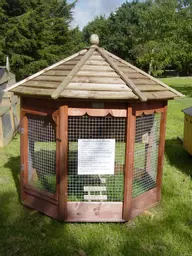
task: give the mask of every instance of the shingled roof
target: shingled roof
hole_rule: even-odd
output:
[[[9,89],[13,92],[22,95],[45,96],[55,99],[60,98],[104,99],[132,99],[144,101],[155,99],[170,99],[183,96],[182,94],[134,66],[100,47],[96,45],[93,45],[89,48],[81,51],[25,79],[17,83]]]
[[[192,107],[190,107],[188,108],[184,109],[181,111],[188,115],[191,116],[192,116]]]

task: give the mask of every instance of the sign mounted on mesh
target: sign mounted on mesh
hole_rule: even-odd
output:
[[[78,174],[81,175],[101,175],[110,174],[110,175],[114,174],[115,151],[115,139],[78,139]]]

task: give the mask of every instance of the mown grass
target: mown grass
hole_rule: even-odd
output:
[[[182,136],[183,130],[183,116],[182,109],[192,105],[192,78],[171,78],[163,80],[167,83],[184,93],[188,97],[169,102],[169,107],[167,129],[167,133],[162,196],[161,204],[151,210],[155,215],[153,219],[147,216],[140,216],[128,223],[124,224],[115,223],[113,224],[102,223],[96,224],[64,224],[26,208],[21,205],[19,199],[19,140],[18,135],[14,138],[10,145],[5,148],[0,150],[0,255],[4,256],[19,255],[25,256],[78,255],[100,255],[104,256],[113,255],[137,255],[141,256],[146,255],[165,256],[192,255],[192,157],[186,153],[176,136]]]

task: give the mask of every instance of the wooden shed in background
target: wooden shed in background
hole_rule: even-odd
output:
[[[98,46],[97,36],[93,36],[91,47],[83,50],[49,67],[14,85],[10,90],[21,97],[21,197],[23,204],[40,211],[56,219],[71,222],[124,222],[138,215],[146,209],[154,205],[160,201],[164,150],[167,106],[167,100],[183,95],[139,69]]]
[[[183,111],[185,116],[184,117],[184,129],[183,144],[184,148],[188,153],[192,155],[192,107],[190,107],[188,108],[181,111]]]
[[[12,85],[16,83],[15,76],[11,71],[10,73],[9,62],[7,57],[7,62],[6,66],[0,66],[0,147],[3,147],[7,145],[11,140],[13,136],[16,132],[19,125],[19,98],[12,93],[10,92],[4,92],[4,90],[9,88]]]

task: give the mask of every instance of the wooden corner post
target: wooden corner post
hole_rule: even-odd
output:
[[[126,135],[127,133],[126,140],[126,159],[125,166],[124,185],[124,194],[123,213],[123,220],[128,221],[130,217],[131,211],[132,191],[133,174],[134,162],[134,149],[135,137],[136,121],[136,117],[133,111],[133,110],[132,106],[129,106],[127,112],[127,128]]]
[[[59,140],[60,144],[59,149],[59,179],[58,200],[58,204],[59,218],[64,221],[67,217],[67,204],[68,192],[67,194],[68,188],[68,183],[67,179],[68,173],[68,106],[61,106],[59,109],[59,138],[56,139]]]
[[[167,102],[163,109],[163,112],[161,113],[160,128],[160,140],[159,144],[158,159],[157,176],[156,182],[157,192],[157,201],[160,201],[161,199],[161,189],[162,179],[164,154],[165,142],[166,130],[166,126],[167,108]]]
[[[24,192],[24,188],[28,183],[28,119],[26,115],[26,113],[22,108],[22,102],[21,100],[20,118],[20,164],[21,172],[20,170],[21,196],[21,200],[23,203],[26,199],[26,195]]]

